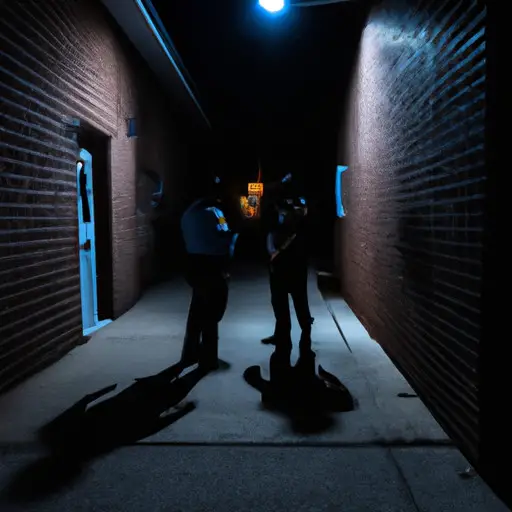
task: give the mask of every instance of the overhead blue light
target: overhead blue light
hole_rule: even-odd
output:
[[[259,4],[262,8],[271,13],[277,13],[281,11],[285,8],[285,1],[283,0],[259,0]]]

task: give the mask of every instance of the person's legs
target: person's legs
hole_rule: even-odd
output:
[[[272,304],[276,320],[274,335],[274,343],[276,347],[287,348],[291,345],[291,320],[288,293],[287,281],[280,275],[273,274],[271,282],[272,292]]]
[[[268,345],[275,344],[276,331],[277,321],[277,315],[273,299],[276,285],[274,281],[275,281],[271,268],[269,266],[269,281],[271,297],[271,301],[273,309],[275,320],[274,333],[271,335],[262,339],[261,342]]]
[[[204,367],[214,369],[218,367],[218,330],[219,324],[223,317],[227,306],[228,292],[228,285],[226,279],[220,274],[212,277],[205,291],[205,303],[204,320],[202,330],[202,340],[200,360],[200,364]]]
[[[218,281],[216,283],[216,291],[215,306],[214,310],[216,315],[215,319],[217,323],[220,323],[223,318],[227,308],[229,289],[228,278],[223,275],[219,275]]]
[[[313,319],[311,315],[309,306],[307,284],[308,276],[307,269],[300,269],[297,274],[291,293],[297,318],[302,332],[300,342],[300,348],[301,352],[311,350],[311,332]]]
[[[294,289],[291,294],[295,310],[297,315],[297,319],[303,333],[310,333],[312,328],[312,318],[310,312],[307,291],[308,290],[301,287],[300,289]]]
[[[181,362],[186,366],[192,365],[198,362],[199,356],[203,319],[205,307],[204,298],[201,293],[200,289],[196,286],[193,290],[191,302],[189,307],[189,311],[186,328],[186,332],[181,357]]]
[[[202,298],[200,291],[201,277],[193,260],[188,257],[187,262],[185,275],[187,283],[192,288],[192,296],[190,304],[186,327],[186,331],[181,356],[181,365],[187,367],[197,363],[199,355],[199,351],[201,339],[201,314],[203,309]]]

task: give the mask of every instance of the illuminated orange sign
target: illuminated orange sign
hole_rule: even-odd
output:
[[[248,195],[252,195],[261,196],[263,195],[263,183],[249,183],[248,186]]]
[[[260,218],[260,197],[256,195],[251,196],[240,196],[240,205],[242,213],[245,217],[249,219],[256,218]]]

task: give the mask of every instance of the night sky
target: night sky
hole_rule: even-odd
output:
[[[336,155],[336,140],[343,101],[348,85],[363,21],[363,10],[360,3],[354,2],[305,8],[290,8],[283,16],[270,16],[257,6],[257,0],[152,0],[181,58],[197,89],[199,99],[213,126],[216,139],[221,145],[228,161],[226,166],[232,176],[244,181],[257,178],[258,157],[261,161],[264,181],[276,179],[290,171],[311,190],[320,176],[332,170],[333,180]]]

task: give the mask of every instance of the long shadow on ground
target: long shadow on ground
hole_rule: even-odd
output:
[[[335,419],[332,413],[353,411],[357,404],[349,391],[338,378],[324,369],[319,365],[317,374],[315,366],[316,354],[310,350],[301,354],[295,366],[290,363],[290,351],[286,350],[282,351],[275,350],[270,359],[270,381],[262,378],[260,366],[253,366],[246,369],[243,376],[246,382],[261,393],[261,400],[265,408],[284,414],[289,418],[293,431],[300,435],[317,434],[325,431],[335,425]]]
[[[47,450],[47,455],[24,468],[14,476],[2,493],[2,499],[12,502],[26,502],[43,498],[72,484],[80,475],[90,461],[119,447],[132,444],[157,432],[177,421],[195,408],[195,404],[191,402],[181,403],[192,389],[207,373],[199,369],[193,370],[180,378],[181,367],[176,364],[153,376],[139,379],[132,385],[111,398],[92,404],[115,389],[116,384],[87,395],[48,424],[41,428],[38,434],[40,440]]]

